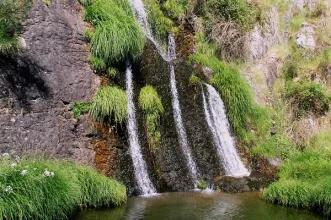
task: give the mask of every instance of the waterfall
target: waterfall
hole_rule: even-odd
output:
[[[127,127],[129,135],[130,154],[133,162],[134,172],[137,183],[141,194],[151,194],[156,192],[155,188],[149,178],[147,168],[141,152],[137,131],[136,121],[135,108],[133,100],[133,90],[132,75],[132,71],[129,63],[126,70],[126,90],[128,98],[128,122]]]
[[[187,137],[185,129],[183,123],[181,111],[179,102],[178,93],[176,85],[174,66],[172,63],[168,63],[170,64],[170,85],[171,89],[172,99],[173,112],[176,125],[176,129],[179,137],[180,145],[185,156],[187,161],[187,165],[189,169],[192,178],[194,182],[194,184],[197,182],[198,178],[198,174],[196,165],[193,159],[191,151],[188,145]],[[172,35],[169,35],[168,50],[168,56],[170,60],[176,59],[175,44],[175,43],[174,39]]]
[[[169,35],[168,41],[168,50],[166,54],[159,42],[155,39],[152,33],[150,26],[148,22],[147,14],[144,7],[142,0],[129,0],[134,12],[136,18],[138,22],[142,28],[146,37],[153,43],[164,60],[169,63],[170,69],[170,84],[172,96],[172,101],[174,117],[176,124],[176,128],[179,138],[180,145],[187,161],[187,165],[191,176],[195,184],[198,179],[198,174],[195,162],[194,162],[191,151],[188,145],[187,137],[185,129],[183,124],[177,89],[175,75],[174,66],[171,62],[176,59],[175,42],[173,35]]]
[[[159,53],[165,61],[169,61],[169,60],[165,51],[159,42],[155,38],[152,33],[148,20],[148,17],[143,4],[142,0],[129,0],[129,2],[131,5],[131,6],[133,9],[136,19],[143,30],[146,37],[154,44],[157,49]]]
[[[234,141],[230,134],[229,127],[229,123],[226,115],[225,110],[224,104],[220,96],[214,88],[210,85],[206,85],[207,89],[208,97],[208,104],[207,102],[204,91],[202,91],[204,111],[205,113],[207,123],[213,135],[214,142],[217,148],[218,155],[223,163],[226,175],[231,176],[239,177],[244,176],[248,176],[250,173],[245,167],[236,149]]]

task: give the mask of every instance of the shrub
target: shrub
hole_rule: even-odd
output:
[[[4,0],[0,2],[0,53],[7,54],[15,52],[18,50],[18,37],[21,30],[21,23],[24,18],[26,9],[27,9],[31,1],[24,1],[14,0]]]
[[[246,0],[209,0],[205,2],[203,7],[204,13],[208,20],[212,20],[219,19],[225,21],[232,21],[244,28],[247,29],[252,27],[256,20],[255,15],[256,9],[254,6],[247,4]]]
[[[123,0],[81,0],[81,3],[86,7],[85,20],[90,21],[95,28],[95,30],[92,37],[91,35],[91,46],[92,54],[99,59],[102,59],[105,64],[108,65],[123,61],[129,57],[134,58],[141,54],[145,43],[145,38],[143,32],[134,18],[131,8],[128,2]]]
[[[159,124],[160,118],[164,112],[164,109],[160,99],[156,90],[151,86],[144,86],[146,87],[142,88],[139,96],[139,101],[138,99],[139,106],[143,111],[145,115],[146,119],[146,123],[149,142],[154,149],[158,146],[155,146],[160,142],[161,134],[159,130]]]
[[[270,125],[270,118],[268,112],[263,108],[256,105],[253,98],[252,92],[248,84],[241,76],[238,70],[229,67],[215,57],[208,56],[198,53],[191,57],[191,61],[198,64],[209,67],[213,70],[214,74],[210,82],[220,93],[227,110],[227,115],[234,133],[243,140],[248,141],[250,128],[255,128],[259,132],[264,133]]]
[[[102,72],[103,71],[106,69],[106,65],[103,59],[93,56],[92,55],[89,59],[89,61],[91,66],[94,70]]]
[[[280,168],[279,177],[280,177],[279,181],[272,184],[264,191],[263,196],[269,201],[291,206],[309,208],[316,208],[322,211],[325,215],[329,215],[331,211],[331,188],[329,183],[331,180],[331,160],[319,153],[306,151],[306,152],[299,153],[291,158]]]
[[[302,116],[305,112],[310,112],[316,115],[322,115],[326,113],[329,109],[330,98],[325,94],[321,85],[317,83],[313,82],[297,82],[295,83],[291,83],[287,84],[285,97],[289,100],[295,112],[296,116]]]
[[[98,121],[103,122],[107,122],[109,123],[114,122],[120,124],[127,120],[128,114],[127,110],[128,102],[126,93],[122,90],[114,86],[109,86],[100,88],[96,96],[93,100],[91,104],[89,113]]]
[[[73,107],[73,112],[74,118],[78,119],[82,115],[88,113],[90,106],[90,104],[85,102],[75,102],[74,109]]]
[[[113,180],[100,174],[93,169],[85,166],[75,164],[69,161],[57,160],[36,159],[30,158],[19,161],[15,161],[7,156],[0,158],[0,219],[68,219],[76,211],[78,207],[99,207],[103,206],[108,207],[122,205],[126,200],[126,191],[125,187]]]

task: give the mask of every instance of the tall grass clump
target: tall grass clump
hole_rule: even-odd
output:
[[[103,122],[114,122],[120,124],[127,120],[128,114],[127,110],[128,102],[127,96],[125,92],[117,87],[113,86],[106,86],[108,87],[103,87],[99,89],[96,96],[93,100],[91,104],[89,113],[94,117],[96,121]]]
[[[145,38],[143,33],[137,22],[133,16],[133,13],[128,1],[120,0],[81,0],[80,3],[86,7],[85,16],[85,20],[91,23],[95,29],[93,35],[92,33],[90,43],[93,56],[102,60],[107,66],[116,63],[126,60],[128,57],[135,58],[141,54],[145,43]]]
[[[104,176],[93,169],[82,165],[78,165],[72,162],[60,160],[34,159],[30,158],[21,160],[14,160],[7,154],[3,154],[0,160],[0,219],[67,219],[80,207],[108,207],[121,205],[126,202],[126,191],[125,187],[115,181]]]
[[[264,191],[263,195],[268,201],[290,206],[309,208],[309,209],[314,208],[322,212],[326,215],[330,215],[331,211],[331,185],[329,184],[331,180],[331,159],[320,152],[306,151],[297,154],[289,159],[280,169],[279,176],[280,177],[279,181],[272,184]]]
[[[252,92],[247,82],[243,79],[238,70],[229,67],[215,57],[209,56],[199,53],[197,53],[191,57],[191,61],[201,65],[210,67],[213,71],[213,75],[210,82],[220,93],[227,110],[227,115],[234,133],[243,140],[247,140],[251,138],[249,133],[251,128],[264,135],[269,130],[270,122],[269,113],[263,108],[258,106],[254,101]]]
[[[153,149],[155,149],[156,148],[158,143],[160,142],[161,134],[159,129],[160,119],[164,112],[164,109],[161,101],[156,90],[151,86],[144,86],[146,87],[142,88],[139,97],[139,101],[138,99],[139,106],[143,111],[145,115],[146,119],[146,123],[147,131],[149,142]]]
[[[7,0],[2,0],[0,3],[0,54],[10,54],[18,51],[18,37],[20,33],[22,25],[21,24],[24,18],[26,10],[27,10],[29,5],[30,5],[31,1]]]

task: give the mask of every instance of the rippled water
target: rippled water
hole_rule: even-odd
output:
[[[152,197],[139,197],[129,198],[128,203],[122,207],[106,210],[88,210],[78,213],[75,219],[84,220],[137,220],[141,219],[148,220],[242,220],[316,220],[322,218],[313,214],[306,210],[295,209],[267,203],[262,200],[259,193],[225,194],[220,193],[206,194],[205,193],[172,193],[162,194]]]

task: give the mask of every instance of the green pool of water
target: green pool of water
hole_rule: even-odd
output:
[[[196,192],[194,193],[166,193],[151,197],[137,197],[129,198],[127,204],[117,208],[102,210],[86,210],[78,213],[74,219],[79,220],[138,220],[142,219],[147,220],[231,220],[238,220],[242,219],[249,220],[312,220],[322,219],[322,217],[313,214],[306,210],[290,208],[267,203],[260,198],[262,194],[258,193],[226,194],[220,193],[207,194]]]

